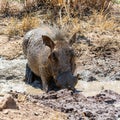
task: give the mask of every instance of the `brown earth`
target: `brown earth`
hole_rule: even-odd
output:
[[[40,104],[43,104],[52,108],[56,110],[60,110],[60,111],[65,113],[68,115],[68,119],[73,120],[87,120],[85,119],[93,120],[109,120],[107,119],[114,120],[120,118],[120,94],[118,94],[110,90],[106,90],[94,96],[90,97],[86,97],[80,92],[74,93],[71,91],[65,90],[61,90],[57,92],[51,92],[47,94],[39,95],[35,96],[31,96],[29,99],[32,101],[36,102]]]
[[[21,46],[22,42],[22,39],[20,38],[16,38],[15,40],[15,37],[13,41],[12,39],[10,40],[8,39],[10,38],[4,35],[1,35],[0,38],[0,56],[5,57],[7,59],[11,59],[16,58],[22,54],[22,44]]]
[[[1,107],[0,105],[0,119],[3,120],[12,120],[10,119],[17,120],[15,119],[20,120],[22,119],[29,120],[37,119],[35,120],[68,120],[66,119],[73,120],[87,120],[85,119],[94,120],[116,120],[120,118],[120,94],[115,93],[114,91],[108,90],[103,91],[100,93],[94,96],[89,97],[85,97],[81,92],[76,92],[74,93],[71,91],[65,89],[57,92],[53,91],[50,92],[46,94],[46,93],[38,95],[33,95],[23,94],[15,92],[10,92],[9,95],[4,96],[2,103],[3,104],[7,103],[6,107]],[[14,105],[18,106],[13,108],[13,104]],[[0,104],[1,106],[1,102],[0,100]]]
[[[0,98],[0,120],[66,120],[67,116],[65,114],[58,111],[52,109],[48,107],[41,104],[42,105],[32,102],[31,103],[28,99],[27,101],[26,95],[22,94],[17,94],[17,93],[13,95],[13,98],[10,94],[6,95],[1,96],[3,97],[0,96],[1,100]],[[2,104],[6,104],[7,101],[9,104],[5,108],[2,106],[6,106]],[[14,104],[16,104],[18,108],[14,108],[12,107]],[[11,96],[12,102],[10,101],[10,98]],[[10,107],[10,102],[11,102],[12,105]],[[15,103],[13,102],[15,101]]]

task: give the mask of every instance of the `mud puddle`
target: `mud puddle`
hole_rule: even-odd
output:
[[[9,93],[7,92],[14,91],[22,93],[27,92],[25,93],[31,94],[35,94],[33,95],[39,94],[44,92],[41,90],[41,89],[33,87],[24,83],[22,80],[8,80],[10,81],[6,80],[0,80],[0,94]]]
[[[84,96],[81,92],[75,93],[74,93],[71,91],[65,89],[56,92],[52,91],[47,94],[45,93],[40,95],[36,95],[28,96],[28,100],[38,104],[42,104],[51,108],[55,110],[60,110],[58,111],[63,112],[67,114],[68,116],[68,120],[118,120],[120,117],[120,94],[118,94],[115,92],[111,90],[106,90],[102,91],[98,94],[94,96],[88,97]]]
[[[97,94],[101,92],[101,90],[107,90],[105,89],[109,90],[112,90],[120,94],[120,81],[95,81],[89,82],[83,81],[79,81],[76,87],[76,89],[81,91],[85,96],[92,96]]]
[[[120,89],[119,84],[120,86],[120,81],[114,81],[104,82],[106,81],[100,82],[96,81],[90,82],[82,81],[78,81],[78,83],[76,87],[76,90],[81,92],[86,96],[92,96],[97,94],[100,93],[101,90],[105,90],[107,89],[112,90],[120,94]],[[0,94],[8,92],[12,90],[13,91],[21,92],[22,93],[24,92],[35,95],[40,95],[38,94],[43,93],[43,91],[39,88],[34,87],[30,85],[26,84],[21,80],[0,80]]]
[[[32,86],[25,84],[23,81],[25,73],[25,69],[26,63],[27,61],[23,58],[25,57],[21,56],[17,59],[10,60],[6,60],[2,58],[0,58],[0,94],[11,91],[11,90],[19,92],[24,92],[36,95],[37,93],[37,95],[44,92],[40,89],[40,87],[39,82],[35,82]],[[114,91],[118,93],[120,93],[120,89],[119,84],[120,86],[120,81],[111,81],[113,80],[107,81],[95,81],[89,82],[81,80],[79,80],[77,85],[76,87],[77,91],[81,91],[85,96],[90,96],[98,94],[102,90],[109,89]],[[36,87],[33,87],[34,86]]]

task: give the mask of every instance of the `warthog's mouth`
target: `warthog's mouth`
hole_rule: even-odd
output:
[[[63,89],[66,88],[73,90],[74,90],[74,88],[77,83],[77,77],[73,76],[72,72],[68,71],[66,72],[64,72],[58,75],[58,77],[56,79],[56,85],[61,88]]]

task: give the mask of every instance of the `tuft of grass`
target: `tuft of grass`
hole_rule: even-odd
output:
[[[24,7],[22,3],[15,0],[1,0],[0,3],[0,13],[4,15],[4,16],[17,15],[21,13],[22,11],[23,13]]]
[[[120,0],[115,0],[115,3],[120,4]]]
[[[9,37],[13,36],[17,36],[19,31],[18,30],[17,28],[18,24],[18,20],[15,18],[11,18],[8,25],[6,30],[5,31],[6,34],[10,36]]]
[[[104,14],[104,12],[103,11],[99,12],[95,11],[94,10],[93,15],[90,16],[90,18],[89,23],[92,27],[93,25],[95,30],[96,28],[102,31],[107,30],[109,31],[110,29],[111,31],[114,30],[116,27],[116,23],[114,19],[115,18],[109,17],[109,15],[108,14]]]
[[[87,21],[83,20],[80,20],[78,17],[74,18],[70,18],[66,15],[65,17],[62,17],[57,20],[57,24],[66,29],[68,29],[67,32],[68,30],[70,34],[73,33],[78,32],[76,31],[81,31],[82,33],[89,34],[89,32],[97,32],[101,33],[105,31],[115,31],[113,30],[117,29],[118,25],[113,17],[110,17],[109,14],[104,14],[104,12],[103,11],[97,12],[99,11],[94,10],[93,14],[90,16],[85,18],[86,20]]]
[[[39,19],[37,17],[33,17],[27,16],[23,18],[21,23],[22,24],[18,25],[18,30],[19,28],[22,32],[23,33],[28,31],[39,26]]]
[[[9,8],[9,4],[7,0],[1,0],[0,3],[0,13],[5,14],[5,15],[8,14]]]
[[[10,36],[8,37],[17,36],[22,36],[28,31],[34,28],[37,28],[39,25],[39,19],[36,17],[27,16],[25,17],[20,21],[16,18],[11,18],[8,26],[7,29],[6,33]]]

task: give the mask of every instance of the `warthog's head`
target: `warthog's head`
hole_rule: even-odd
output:
[[[75,86],[77,82],[77,76],[76,78],[73,74],[76,67],[75,60],[75,55],[74,51],[72,47],[72,45],[74,42],[75,34],[70,40],[69,42],[68,42],[64,40],[56,40],[56,43],[47,36],[42,36],[44,44],[48,46],[49,48],[50,46],[51,52],[48,58],[49,63],[51,68],[51,72],[56,84],[59,88],[63,88],[74,89]]]

